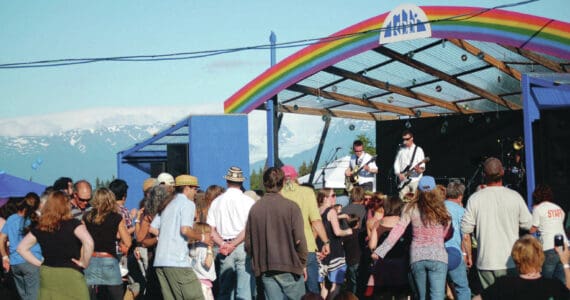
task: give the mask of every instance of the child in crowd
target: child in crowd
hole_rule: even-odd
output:
[[[189,254],[192,260],[192,267],[201,283],[203,293],[206,300],[214,300],[212,290],[213,282],[216,278],[214,263],[214,256],[212,247],[200,241],[194,241],[189,244],[190,250]],[[195,230],[199,231],[203,234],[209,235],[211,233],[211,229],[208,224],[200,222],[196,222],[194,226]]]

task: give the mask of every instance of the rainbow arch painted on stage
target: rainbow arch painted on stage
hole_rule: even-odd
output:
[[[555,20],[536,16],[498,9],[489,10],[484,8],[470,7],[440,6],[421,6],[431,24],[432,38],[453,38],[491,42],[517,47],[554,56],[565,59],[570,59],[570,23]],[[224,113],[248,113],[290,85],[333,64],[355,55],[379,46],[379,31],[389,13],[387,12],[351,26],[331,35],[333,37],[355,34],[347,38],[339,39],[323,39],[318,43],[313,44],[302,49],[286,58],[264,72],[243,87],[224,102]]]

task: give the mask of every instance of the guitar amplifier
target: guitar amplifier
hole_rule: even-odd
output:
[[[450,177],[445,176],[441,177],[434,177],[436,182],[436,184],[440,184],[446,187],[451,182],[459,182],[465,184],[466,181],[465,177]]]

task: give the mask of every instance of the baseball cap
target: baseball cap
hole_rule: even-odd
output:
[[[418,185],[418,189],[421,191],[429,191],[434,190],[436,185],[434,177],[430,176],[422,176],[422,177],[419,181]]]
[[[171,174],[167,173],[160,173],[157,177],[157,183],[159,184],[163,184],[171,186],[173,186],[175,183],[174,177]]]

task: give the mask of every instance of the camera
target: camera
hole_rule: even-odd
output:
[[[554,237],[554,246],[557,247],[561,247],[560,251],[561,250],[563,250],[564,240],[564,238],[562,234],[556,234]]]

